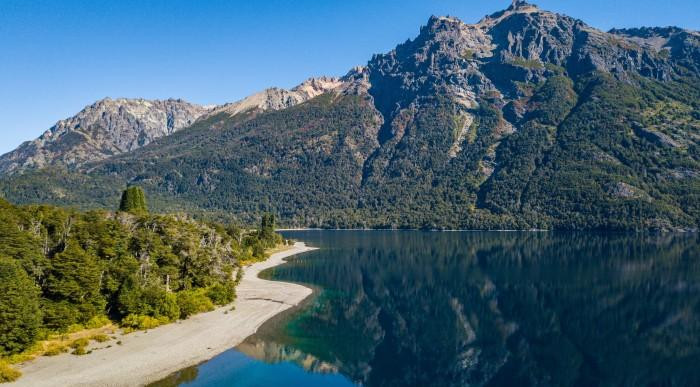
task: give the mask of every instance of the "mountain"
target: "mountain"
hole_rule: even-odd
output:
[[[34,141],[25,142],[17,149],[0,157],[0,173],[11,173],[32,168],[40,168],[52,165],[79,166],[86,163],[100,160],[119,154],[132,151],[149,143],[155,139],[189,126],[209,109],[180,100],[172,100],[116,99],[105,98],[85,108],[75,116],[58,122]]]
[[[672,27],[600,31],[577,19],[543,10],[524,1],[514,1],[510,7],[469,25],[453,17],[432,17],[417,36],[338,79],[329,78],[286,92],[272,88],[243,102],[216,108],[187,128],[136,150],[73,169],[41,169],[2,178],[0,190],[8,199],[21,203],[42,201],[83,206],[112,204],[114,193],[127,184],[139,184],[147,190],[156,209],[177,208],[217,217],[235,215],[247,223],[262,211],[274,211],[287,226],[506,229],[618,229],[697,230],[700,218],[700,33]]]
[[[289,90],[274,87],[255,94],[236,102],[222,105],[212,110],[207,116],[211,116],[222,113],[234,116],[241,113],[252,112],[262,112],[270,110],[282,110],[300,104],[343,85],[341,79],[330,77],[321,77],[319,78],[311,78],[299,85]]]
[[[311,78],[290,90],[278,88],[270,88],[233,103],[216,106],[205,107],[189,103],[179,99],[158,100],[128,99],[123,98],[115,99],[105,98],[85,108],[75,116],[60,121],[35,140],[26,142],[15,150],[0,157],[0,174],[10,174],[29,169],[38,169],[53,165],[59,165],[73,169],[88,163],[105,159],[118,154],[129,152],[148,144],[157,138],[169,135],[176,131],[190,126],[198,119],[225,113],[231,116],[243,113],[250,114],[273,110],[280,110],[302,103],[342,85],[342,81],[337,78],[327,77]]]

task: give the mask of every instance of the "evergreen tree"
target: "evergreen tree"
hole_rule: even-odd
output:
[[[105,301],[100,293],[101,283],[101,269],[94,254],[84,250],[76,241],[70,240],[65,251],[55,255],[52,260],[50,272],[47,281],[48,297],[55,302],[47,304],[48,308],[47,325],[58,328],[64,327],[77,322],[84,322],[104,311]]]
[[[281,237],[275,233],[275,215],[268,213],[262,216],[260,229],[258,232],[258,240],[266,247],[273,247],[281,242]]]
[[[16,260],[0,256],[0,354],[5,355],[21,352],[34,343],[41,320],[39,305],[39,294],[38,289],[26,272]]]
[[[135,186],[129,187],[123,192],[121,199],[120,206],[120,211],[126,212],[137,213],[141,213],[148,212],[145,196],[145,194],[142,188]]]

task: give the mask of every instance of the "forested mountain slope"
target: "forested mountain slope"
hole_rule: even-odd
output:
[[[548,12],[521,1],[472,25],[450,17],[432,17],[417,36],[388,53],[374,56],[367,64],[328,84],[320,95],[282,110],[253,109],[210,114],[190,127],[136,150],[73,170],[43,169],[1,179],[3,195],[18,202],[46,201],[84,206],[112,203],[114,187],[136,182],[148,190],[155,208],[180,208],[222,217],[235,212],[249,222],[261,211],[275,211],[286,226],[453,228],[637,229],[694,230],[700,222],[700,33],[674,28],[650,28],[602,32],[570,17]]]

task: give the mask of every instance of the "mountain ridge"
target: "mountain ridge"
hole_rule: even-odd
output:
[[[40,168],[58,163],[69,166],[96,161],[118,154],[131,151],[147,144],[157,138],[174,132],[189,126],[208,109],[179,99],[155,100],[148,100],[140,98],[111,98],[107,97],[87,106],[74,116],[59,121],[35,140],[24,142],[15,150],[0,156],[0,173],[10,173],[29,168]]]
[[[1,192],[15,201],[58,201],[68,205],[107,202],[66,188],[78,181],[143,185],[162,207],[173,206],[218,216],[233,212],[246,221],[259,211],[277,212],[284,226],[483,229],[626,229],[696,230],[700,219],[700,149],[700,87],[700,34],[674,28],[599,31],[576,19],[543,10],[521,0],[507,8],[470,25],[452,17],[431,17],[418,35],[339,78],[321,78],[285,92],[271,88],[237,104],[229,104],[201,117],[189,128],[158,139],[144,147],[65,172],[35,171],[6,181]],[[38,176],[48,176],[64,196],[58,199],[41,191]]]

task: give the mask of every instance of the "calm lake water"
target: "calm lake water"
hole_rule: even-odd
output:
[[[667,234],[652,235],[573,233],[517,233],[378,231],[305,231],[284,233],[286,237],[298,239],[322,249],[293,258],[291,262],[262,274],[270,278],[308,284],[316,289],[315,296],[299,308],[279,316],[262,327],[260,332],[235,348],[198,367],[186,369],[159,384],[165,386],[351,386],[484,386],[700,386],[700,235]]]

